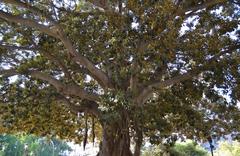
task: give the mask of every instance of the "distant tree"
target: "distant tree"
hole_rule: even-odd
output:
[[[178,143],[176,143],[175,146],[170,149],[170,152],[172,156],[208,156],[208,152],[202,147],[196,143],[192,141],[188,140],[189,141]]]
[[[234,131],[240,132],[240,116],[239,109],[236,105],[240,97],[240,57],[239,4],[238,0],[0,0],[0,116],[0,132],[5,133],[22,131],[40,136],[54,136],[86,144],[89,140],[89,133],[93,141],[96,135],[101,142],[98,156],[139,156],[143,140],[148,138],[152,144],[162,143],[163,140],[171,139],[172,134],[178,134],[189,138],[204,139],[213,133],[220,136]],[[130,145],[133,141],[134,151],[130,151]]]
[[[27,155],[42,156],[64,156],[64,155],[67,151],[71,151],[71,148],[66,144],[68,143],[55,139],[40,138],[32,135],[0,135],[0,156],[23,156]]]
[[[208,152],[202,147],[196,143],[190,140],[185,141],[187,142],[177,142],[174,146],[167,148],[166,147],[166,146],[161,145],[149,147],[144,150],[143,151],[143,156],[165,156],[163,155],[170,156],[208,156]]]
[[[240,154],[240,142],[236,141],[230,141],[232,142],[226,141],[222,141],[221,143],[220,141],[218,148],[214,151],[214,155],[217,156],[239,156]]]
[[[21,143],[16,136],[10,135],[0,135],[0,144],[1,148],[0,146],[1,153],[2,155],[0,156],[22,156],[24,152],[24,144]]]

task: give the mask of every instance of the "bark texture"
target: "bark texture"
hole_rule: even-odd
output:
[[[124,129],[124,126],[123,129],[115,128],[111,129],[113,128],[109,126],[105,126],[103,130],[103,137],[102,141],[100,145],[100,150],[98,154],[98,156],[132,156],[132,153],[130,149],[130,140],[129,131]]]

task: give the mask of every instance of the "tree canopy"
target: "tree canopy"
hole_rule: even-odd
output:
[[[101,141],[99,155],[131,156],[130,143],[135,143],[134,155],[139,156],[143,139],[148,139],[152,143],[170,142],[184,136],[196,139],[205,139],[210,135],[220,136],[231,133],[238,134],[240,129],[240,114],[238,105],[240,97],[240,29],[240,15],[239,11],[240,6],[237,0],[134,0],[44,0],[0,0],[0,76],[1,132],[8,132],[23,131],[45,136],[57,136],[65,139],[87,142],[91,130],[92,141],[97,135]]]

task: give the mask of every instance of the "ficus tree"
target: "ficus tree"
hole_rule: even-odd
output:
[[[212,134],[219,136],[230,132],[239,133],[240,114],[237,105],[240,96],[239,37],[239,2],[235,0],[133,0],[11,0],[1,0],[0,7],[0,44],[1,64],[0,68],[1,80],[1,132],[23,131],[40,135],[57,136],[66,139],[87,142],[90,129],[93,140],[95,135],[99,136],[100,143],[99,156],[139,156],[142,143],[145,138],[152,143],[171,142],[182,136],[197,139],[203,139]],[[130,145],[134,145],[134,150],[130,151]],[[98,129],[97,133],[93,130]]]

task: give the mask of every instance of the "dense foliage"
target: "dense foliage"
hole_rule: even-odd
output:
[[[45,136],[56,136],[78,142],[82,141],[86,144],[91,133],[92,142],[97,135],[101,143],[99,155],[131,156],[130,145],[133,141],[135,145],[134,156],[140,155],[140,149],[144,137],[152,143],[157,144],[164,141],[170,143],[183,136],[196,139],[205,139],[210,135],[220,136],[231,133],[239,134],[240,127],[240,112],[237,104],[240,97],[240,52],[240,37],[239,2],[235,0],[160,0],[156,1],[148,0],[85,0],[0,0],[0,102],[1,106],[0,131],[5,132],[23,131]]]

